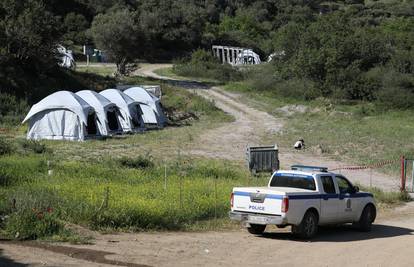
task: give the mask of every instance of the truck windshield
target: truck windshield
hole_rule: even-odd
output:
[[[313,177],[311,176],[294,175],[284,174],[275,174],[272,178],[270,185],[272,187],[284,187],[297,188],[311,190],[316,190],[315,182]]]

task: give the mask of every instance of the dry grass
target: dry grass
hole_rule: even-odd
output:
[[[116,70],[116,69],[115,65],[111,64],[106,65],[102,64],[96,65],[97,64],[92,64],[89,66],[84,65],[78,66],[77,66],[76,70],[80,72],[92,73],[97,74],[103,76],[110,76],[112,77]]]
[[[217,84],[221,83],[217,80],[209,78],[197,77],[187,77],[181,76],[177,74],[174,72],[172,67],[167,67],[165,68],[161,68],[154,71],[154,73],[159,74],[157,75],[168,77],[179,80],[188,80],[202,82],[213,84]]]
[[[324,99],[319,99],[312,101],[302,101],[280,98],[270,92],[257,92],[241,83],[233,83],[224,87],[230,91],[241,94],[240,100],[260,110],[265,111],[274,116],[281,117],[286,121],[283,132],[272,136],[267,136],[267,140],[276,140],[281,147],[289,147],[299,138],[304,138],[308,148],[322,147],[324,156],[359,164],[367,164],[392,159],[397,159],[402,155],[413,157],[414,141],[414,123],[412,119],[414,111],[382,111],[376,108],[371,104],[361,102],[344,104]],[[302,105],[307,108],[305,113],[299,113],[287,114],[280,112],[280,108],[288,105]],[[398,166],[394,166],[393,171],[397,171]]]

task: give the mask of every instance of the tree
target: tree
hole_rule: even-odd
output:
[[[145,37],[138,25],[135,14],[127,9],[120,9],[115,11],[111,11],[107,13],[97,15],[93,20],[90,32],[96,46],[103,51],[116,63],[117,69],[117,74],[122,75],[127,74],[127,65],[134,62],[138,57],[143,55],[145,51]]]
[[[211,7],[211,1],[207,1],[187,0],[164,0],[162,1],[142,1],[140,8],[140,23],[142,28],[145,29],[147,36],[151,44],[151,48],[149,52],[146,56],[156,58],[173,58],[189,52],[200,45],[203,34],[203,30],[208,16],[205,5],[209,5],[209,14],[214,16],[214,8]]]
[[[4,0],[0,2],[0,91],[5,92],[22,95],[29,95],[32,91],[34,83],[38,82],[39,78],[45,76],[45,73],[52,68],[57,67],[56,49],[56,45],[61,35],[58,29],[57,22],[57,18],[45,8],[43,1],[39,0],[18,1],[10,0]]]
[[[86,31],[89,25],[89,24],[83,15],[72,12],[68,14],[67,14],[64,20],[64,28],[66,32],[63,38],[66,43],[71,44],[84,44],[88,43],[87,37],[86,35]]]
[[[20,60],[25,60],[33,58],[45,59],[50,59],[54,53],[53,49],[56,45],[56,40],[58,39],[57,24],[56,18],[50,12],[46,11],[42,1],[38,0],[20,1],[5,0],[0,3],[0,47],[5,48],[6,54],[3,56],[10,56]]]

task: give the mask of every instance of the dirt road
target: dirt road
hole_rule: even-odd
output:
[[[45,244],[36,242],[20,243],[0,242],[0,266],[180,266],[345,266],[414,266],[413,246],[414,242],[414,202],[405,206],[380,215],[371,233],[358,232],[349,227],[321,229],[317,238],[311,242],[304,242],[293,238],[288,229],[279,229],[269,228],[264,236],[260,237],[250,235],[244,230],[220,232],[186,233],[177,232],[104,235],[92,232],[96,240],[94,245]],[[279,131],[283,128],[285,122],[266,113],[252,108],[238,101],[238,95],[228,94],[217,87],[210,90],[198,90],[199,94],[214,101],[217,106],[235,117],[235,121],[225,126],[207,131],[196,141],[201,145],[189,152],[195,155],[200,155],[230,159],[238,159],[243,156],[246,145],[258,143],[263,136]],[[330,167],[347,165],[346,163],[334,161],[309,154],[297,153],[288,153],[281,151],[281,160],[285,166],[295,163],[322,165]],[[396,181],[383,174],[360,171],[345,173],[353,180],[367,185],[371,176],[374,184],[388,190],[397,186]],[[140,74],[160,78],[151,72],[161,66],[149,65],[140,70]]]
[[[153,78],[157,79],[168,80],[173,80],[172,78],[158,75],[153,71],[155,71],[162,68],[168,68],[174,66],[171,64],[141,64],[140,63],[139,68],[136,72],[136,75]]]
[[[309,242],[298,240],[291,235],[288,228],[284,229],[269,228],[264,236],[252,236],[244,230],[221,232],[185,233],[178,232],[104,235],[96,234],[96,244],[92,245],[73,246],[65,244],[49,246],[45,245],[0,243],[0,266],[45,266],[107,266],[111,264],[119,266],[250,266],[402,266],[414,266],[414,258],[412,254],[414,239],[414,225],[413,202],[409,205],[382,216],[374,226],[370,233],[361,233],[348,226],[321,229],[317,238]]]

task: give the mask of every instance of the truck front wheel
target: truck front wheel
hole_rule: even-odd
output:
[[[372,223],[374,222],[376,215],[376,210],[374,206],[369,204],[364,208],[364,209],[361,215],[359,222],[357,223],[356,224],[359,229],[364,232],[369,232],[371,229]]]
[[[292,228],[292,232],[300,237],[304,239],[309,239],[313,238],[316,234],[318,229],[318,219],[317,215],[313,212],[311,211],[307,211],[309,212],[306,212],[300,224],[298,225],[293,225]]]
[[[259,235],[263,234],[264,231],[266,227],[266,225],[254,224],[250,224],[249,228],[248,226],[247,228],[248,232],[255,235]]]

